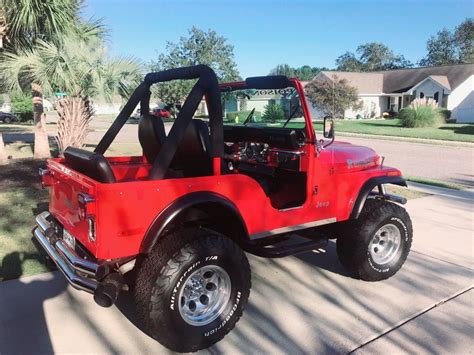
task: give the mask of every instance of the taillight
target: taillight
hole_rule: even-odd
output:
[[[91,196],[87,194],[83,193],[78,193],[78,203],[80,211],[80,218],[86,221],[88,226],[88,237],[91,242],[96,242],[96,224],[94,214],[95,216],[95,199]]]
[[[41,185],[43,189],[46,187],[51,186],[52,184],[52,176],[51,172],[47,169],[39,168],[38,173],[40,177],[41,181]]]
[[[91,242],[95,242],[96,240],[96,228],[95,219],[92,217],[87,217],[88,231],[88,237]]]

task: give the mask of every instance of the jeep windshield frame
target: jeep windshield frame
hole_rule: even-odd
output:
[[[275,75],[277,76],[270,76],[252,77],[248,78],[244,81],[224,83],[219,85],[221,100],[221,105],[223,108],[223,125],[242,125],[246,117],[245,113],[241,119],[239,116],[239,122],[234,122],[225,115],[229,112],[224,112],[225,106],[225,99],[228,94],[237,93],[241,93],[242,97],[246,95],[246,91],[261,91],[265,94],[283,95],[288,94],[296,96],[299,102],[298,110],[301,110],[302,118],[304,118],[304,127],[301,121],[295,124],[291,122],[294,117],[291,118],[286,126],[284,124],[290,117],[294,110],[290,109],[286,109],[285,116],[283,121],[270,124],[263,122],[248,122],[246,126],[270,127],[292,129],[304,129],[306,139],[306,143],[312,143],[316,142],[316,138],[312,123],[310,112],[305,96],[304,89],[300,81],[294,78],[288,78],[285,76]],[[249,112],[255,107],[253,106],[247,109]],[[289,90],[294,90],[291,94]]]

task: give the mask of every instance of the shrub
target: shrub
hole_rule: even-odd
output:
[[[20,122],[27,122],[33,120],[33,108],[32,101],[31,97],[24,95],[20,94],[12,95],[11,110],[18,118]]]
[[[443,117],[446,123],[450,122],[451,120],[451,111],[445,108],[439,108],[438,110],[439,114]]]
[[[246,111],[228,112],[226,114],[225,120],[226,122],[239,123],[243,123],[246,118],[250,115],[251,111],[252,110],[250,110]],[[261,119],[261,112],[257,111],[256,110],[253,114],[253,119],[250,120],[254,122],[262,120]]]
[[[285,120],[285,114],[283,110],[280,105],[271,103],[267,105],[266,105],[264,109],[264,112],[262,116],[262,121],[267,122],[273,122]]]
[[[440,124],[442,119],[438,109],[436,101],[429,99],[415,99],[410,106],[405,108],[401,110],[398,116],[402,123],[404,127],[414,128],[417,127],[432,127],[436,126]]]

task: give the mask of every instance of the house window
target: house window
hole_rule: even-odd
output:
[[[420,96],[418,97],[423,98],[425,97],[423,96],[425,96],[423,92],[420,92]]]

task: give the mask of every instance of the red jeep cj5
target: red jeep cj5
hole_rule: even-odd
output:
[[[398,271],[406,259],[412,242],[412,226],[409,216],[399,204],[405,204],[405,199],[385,193],[384,184],[406,185],[399,170],[383,166],[383,160],[371,149],[346,143],[334,143],[332,121],[325,122],[325,140],[317,140],[301,82],[282,76],[252,77],[244,81],[218,85],[215,73],[207,66],[200,65],[147,74],[93,152],[74,148],[65,149],[64,158],[48,159],[47,168],[40,171],[43,185],[50,188],[49,211],[37,216],[34,235],[73,287],[93,294],[96,302],[102,306],[111,306],[122,290],[132,289],[140,319],[149,334],[170,349],[183,352],[199,350],[219,341],[234,327],[248,301],[251,284],[250,268],[245,252],[268,258],[282,257],[324,247],[328,239],[337,239],[337,250],[340,261],[355,277],[369,281],[387,279]],[[160,118],[147,114],[141,116],[137,131],[144,156],[104,158],[104,154],[139,102],[142,112],[149,112],[150,85],[178,79],[195,79],[196,83],[183,105],[168,135]],[[192,118],[204,96],[207,104],[209,122]]]

